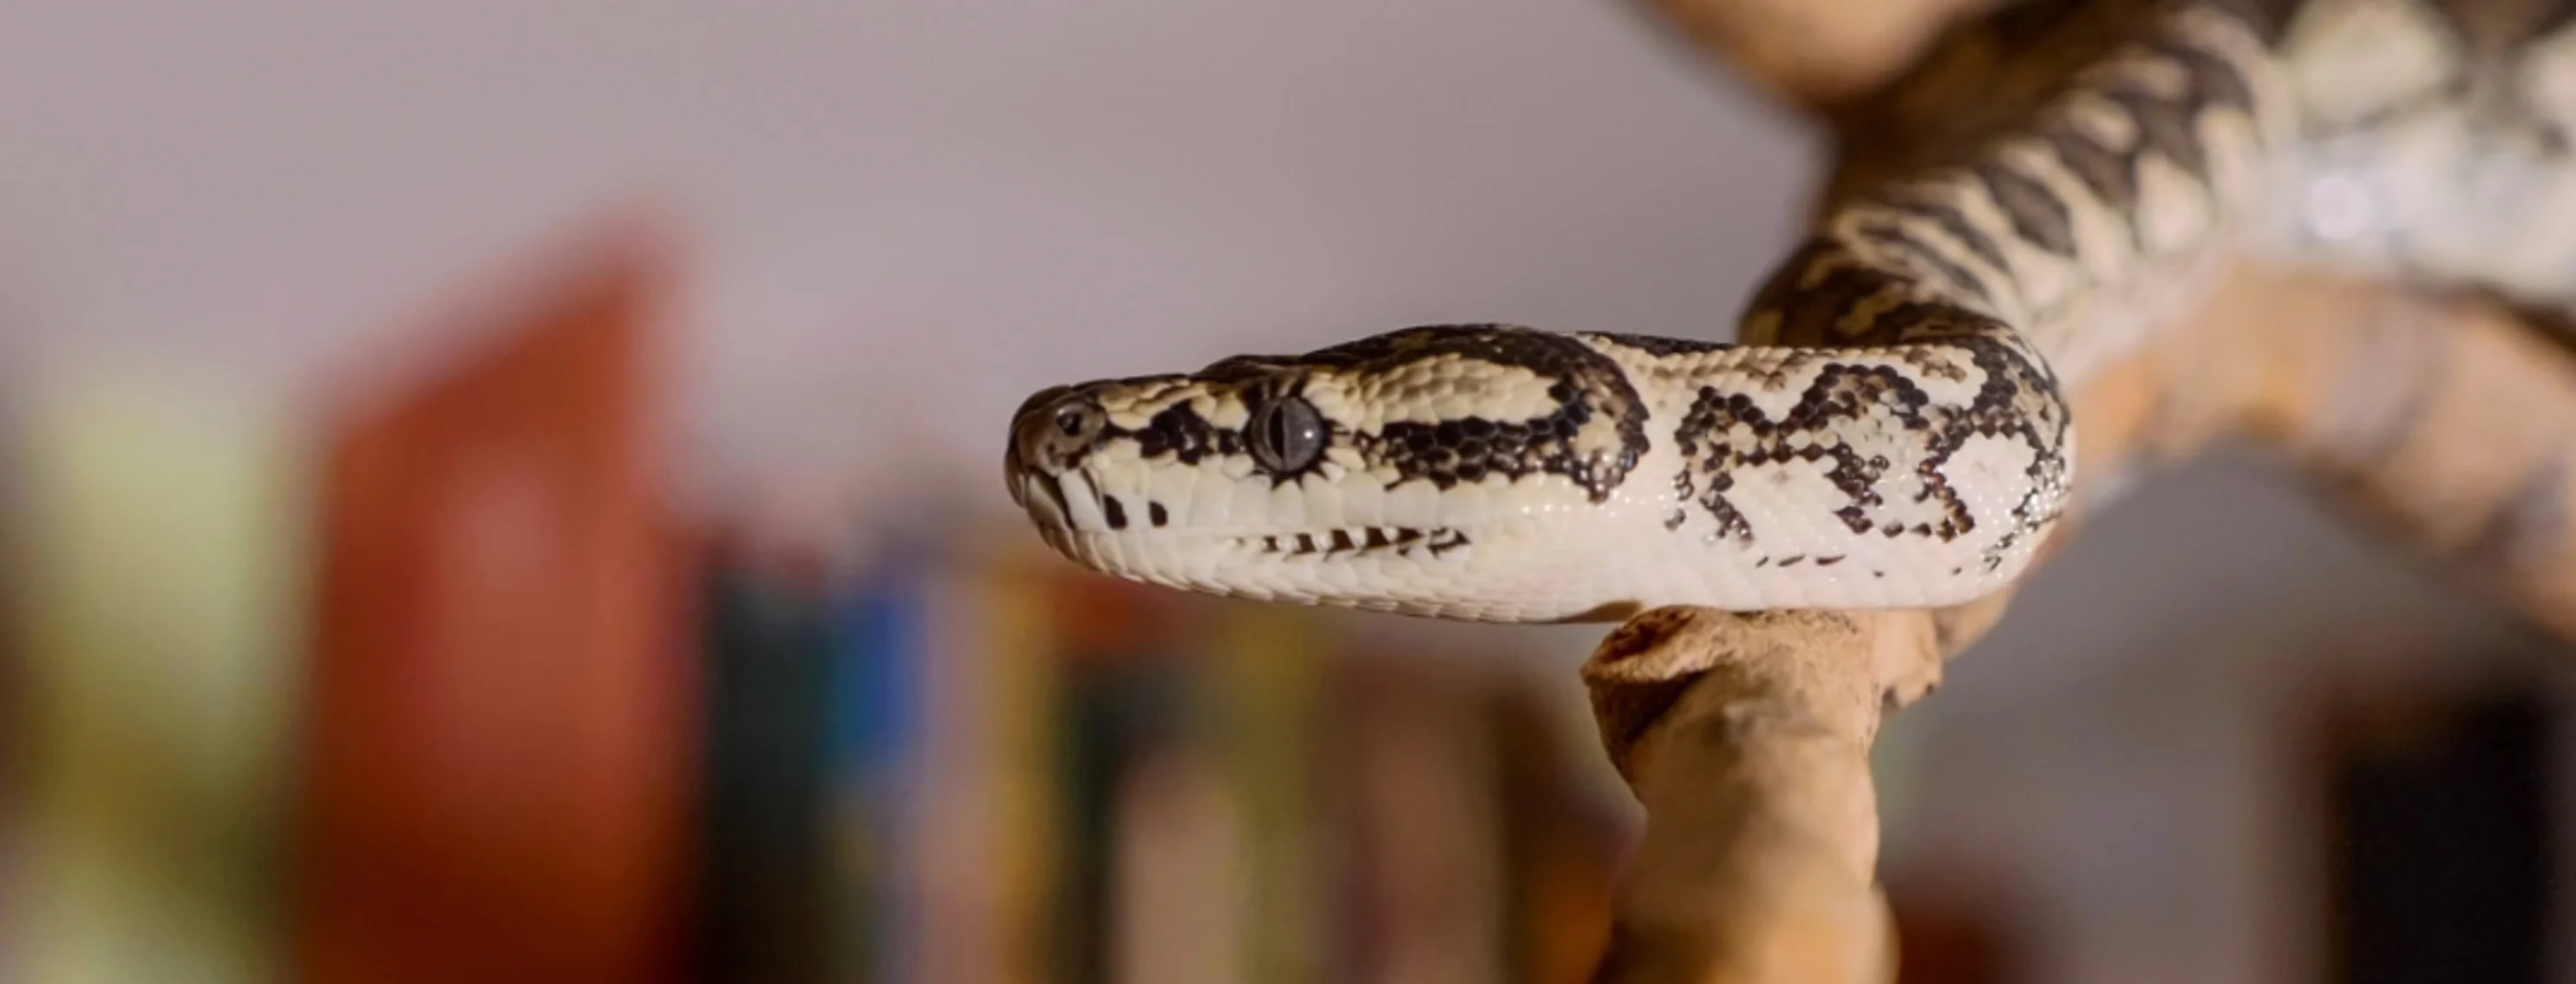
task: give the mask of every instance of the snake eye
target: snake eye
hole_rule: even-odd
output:
[[[1258,463],[1270,473],[1282,474],[1302,470],[1319,456],[1324,446],[1325,426],[1319,412],[1304,398],[1289,396],[1267,403],[1255,413],[1247,430],[1251,452]]]
[[[1076,404],[1059,409],[1054,416],[1054,425],[1058,432],[1068,438],[1079,438],[1088,430],[1095,416],[1088,405]]]

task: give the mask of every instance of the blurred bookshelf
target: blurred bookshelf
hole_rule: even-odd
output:
[[[673,508],[655,327],[662,290],[652,264],[613,248],[484,311],[458,355],[310,403],[260,404],[172,378],[66,377],[14,400],[8,452],[8,785],[0,804],[0,979],[32,982],[309,981],[1243,982],[1579,982],[1606,940],[1610,884],[1634,827],[1565,702],[1581,700],[1571,678],[1538,680],[1509,660],[1385,631],[1387,620],[1210,599],[1110,582],[1045,554],[1020,517],[959,511],[934,493],[853,504],[847,537],[794,543],[746,533],[758,518]]]

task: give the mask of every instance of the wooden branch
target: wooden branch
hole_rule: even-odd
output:
[[[2189,327],[2199,343],[2242,357],[2231,368],[2184,356],[2192,337],[2167,350],[2165,375],[2217,370],[2195,388],[2205,411],[2223,417],[2237,430],[2287,457],[2307,475],[2323,500],[2376,527],[2389,541],[2479,583],[2539,627],[2576,646],[2576,354],[2563,339],[2496,304],[2462,298],[2443,299],[2322,277],[2273,276]]]
[[[1891,979],[1894,966],[1888,915],[1875,884],[1876,808],[1867,755],[1881,715],[1877,663],[1937,668],[1921,621],[1811,612],[1735,615],[1695,608],[1663,608],[1637,616],[1604,641],[1584,669],[1605,745],[1649,814],[1645,837],[1617,898],[1613,940],[1597,981],[1871,983]]]
[[[1882,715],[1935,688],[1944,661],[1980,637],[2009,604],[2009,591],[1959,609],[1852,613],[1727,613],[1683,607],[1641,613],[1603,642],[1582,670],[1606,751],[1647,811],[1646,832],[1616,900],[1614,939],[1595,979],[1623,984],[1884,981],[1893,977],[1894,949],[1874,877],[1878,837],[1867,755]],[[2221,436],[2243,433],[2282,451],[2409,541],[2472,563],[2537,622],[2576,641],[2576,394],[2576,358],[2498,308],[2342,279],[2238,270],[2204,310],[2089,382],[2078,395],[2079,485],[2091,491],[2069,526],[2111,501],[2098,493],[2157,463],[2187,458]]]

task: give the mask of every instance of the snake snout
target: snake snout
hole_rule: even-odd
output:
[[[1094,398],[1066,387],[1057,387],[1033,396],[1014,418],[1007,465],[1016,470],[1025,469],[1053,476],[1074,468],[1101,439],[1107,430],[1106,414]]]

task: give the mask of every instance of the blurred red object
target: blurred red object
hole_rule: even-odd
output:
[[[665,501],[659,397],[649,351],[666,271],[636,238],[587,244],[497,331],[473,331],[482,348],[464,363],[381,400],[336,432],[325,452],[317,637],[298,824],[294,976],[314,983],[651,981],[677,978],[682,956],[687,799],[695,776],[685,590]]]

